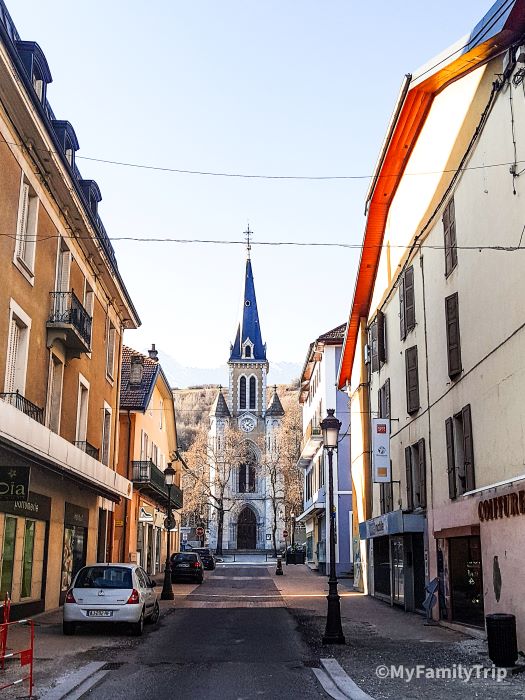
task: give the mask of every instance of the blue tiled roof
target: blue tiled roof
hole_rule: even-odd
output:
[[[251,360],[256,361],[266,361],[266,347],[263,343],[258,313],[251,260],[248,258],[246,262],[246,267],[242,314],[237,330],[235,341],[231,349],[230,361],[240,360],[247,361]],[[246,359],[242,357],[242,347],[246,340],[250,340],[253,345],[253,351],[250,358]]]

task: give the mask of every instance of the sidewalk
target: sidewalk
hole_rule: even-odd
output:
[[[323,646],[321,641],[326,621],[328,578],[315,573],[301,565],[284,567],[284,576],[274,576],[275,583],[285,600],[288,608],[297,621],[304,639],[314,651],[317,658],[336,658],[346,672],[364,692],[376,699],[445,698],[496,700],[516,700],[525,698],[525,672],[505,679],[475,678],[484,668],[491,670],[486,641],[440,626],[425,626],[423,617],[398,609],[369,596],[353,591],[351,579],[343,579],[339,583],[342,624],[346,640],[346,645]],[[472,677],[467,681],[464,674],[472,668]],[[433,669],[444,669],[441,677],[435,678],[442,672]],[[398,671],[404,677],[396,677]],[[274,575],[273,567],[268,570]]]

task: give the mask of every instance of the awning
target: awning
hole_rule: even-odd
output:
[[[296,518],[296,521],[306,520],[320,513],[324,513],[326,506],[325,502],[317,501],[311,505],[302,513]]]
[[[398,534],[424,532],[426,519],[424,514],[405,513],[400,510],[396,510],[366,521],[360,523],[359,528],[360,538],[364,540],[376,537]]]

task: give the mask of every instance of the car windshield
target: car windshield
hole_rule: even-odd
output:
[[[109,566],[101,567],[93,566],[82,569],[79,573],[75,584],[75,588],[93,588],[116,589],[133,589],[131,570],[123,567]]]
[[[178,562],[191,562],[196,560],[196,555],[191,553],[178,553],[180,554],[173,555],[173,561]]]

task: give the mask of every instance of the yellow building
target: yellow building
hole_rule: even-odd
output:
[[[157,353],[154,344],[147,357],[124,345],[123,354],[120,399],[120,437],[118,470],[121,475],[134,483],[133,501],[124,501],[117,509],[115,524],[115,543],[113,555],[115,561],[138,562],[149,574],[155,574],[162,570],[166,554],[167,534],[164,524],[167,515],[168,491],[164,481],[164,469],[172,459],[177,446],[176,425],[172,392],[168,381],[157,359]],[[180,515],[176,511],[182,507],[182,492],[180,488],[180,470],[171,491],[171,501],[175,524],[171,531],[171,551],[178,551],[180,544]]]
[[[2,262],[2,283],[0,287],[0,483],[19,482],[30,471],[29,487],[18,491],[18,500],[0,500],[0,597],[11,594],[15,618],[58,606],[63,601],[73,575],[83,564],[111,558],[114,503],[132,496],[132,483],[115,472],[118,437],[118,403],[122,333],[124,328],[136,328],[140,322],[118,271],[115,255],[96,208],[102,196],[94,180],[83,180],[74,160],[78,142],[70,122],[56,120],[46,95],[52,76],[41,48],[34,42],[22,41],[4,5],[0,0],[0,233],[0,258]]]

